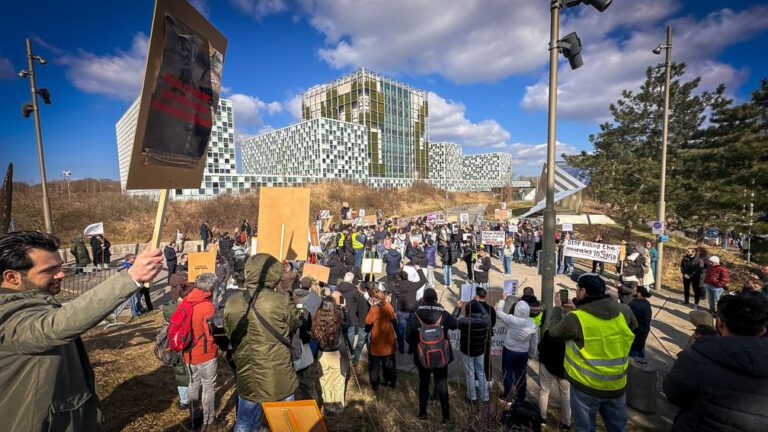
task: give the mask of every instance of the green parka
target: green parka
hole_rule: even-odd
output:
[[[137,290],[137,284],[124,272],[109,279],[70,302],[62,305],[52,296],[40,291],[18,291],[0,287],[0,415],[2,430],[11,432],[48,431],[84,432],[99,431],[102,417],[96,392],[94,373],[80,336],[100,322]]]
[[[283,272],[283,265],[273,257],[267,254],[259,254],[249,257],[245,265],[245,287],[248,292],[237,292],[230,296],[224,309],[224,325],[234,347],[234,360],[237,371],[237,395],[255,403],[281,400],[295,393],[298,384],[289,349],[264,328],[248,305],[249,298],[258,290],[258,295],[253,303],[256,310],[282,335],[289,340],[292,333],[299,327],[301,320],[301,312],[286,293],[273,291],[279,282]]]
[[[91,261],[88,250],[84,243],[83,236],[81,235],[76,235],[73,243],[70,249],[70,251],[73,255],[76,261],[76,267],[85,267],[92,262]]]

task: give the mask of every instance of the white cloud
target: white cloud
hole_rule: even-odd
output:
[[[511,153],[513,157],[513,171],[514,175],[539,175],[543,166],[546,162],[547,150],[547,143],[537,144],[513,143],[511,144],[506,144],[495,147],[496,151],[505,151]],[[556,144],[556,160],[561,160],[562,153],[569,154],[574,154],[579,153],[578,149],[572,145],[558,141]]]
[[[9,59],[4,57],[0,57],[0,79],[8,79],[12,78],[17,74],[13,66],[13,65]]]
[[[207,0],[189,0],[191,5],[200,12],[203,16],[208,17],[210,17],[210,8],[208,4]]]
[[[477,147],[489,147],[503,145],[510,139],[510,133],[503,128],[496,120],[488,119],[475,123],[466,118],[466,107],[461,103],[445,99],[430,91],[428,98],[430,110],[429,116],[430,141],[446,141],[455,142],[463,145]]]
[[[232,5],[237,9],[245,14],[255,18],[260,19],[268,15],[283,12],[287,10],[287,5],[285,0],[231,0]]]
[[[256,97],[240,93],[236,93],[229,96],[233,103],[235,122],[238,127],[243,126],[261,126],[263,121],[262,116],[264,112],[270,115],[283,111],[281,102],[271,102],[267,103]]]
[[[76,87],[84,92],[102,94],[123,100],[130,101],[136,98],[140,90],[143,78],[148,46],[148,37],[142,33],[138,33],[133,36],[131,48],[128,52],[117,49],[114,54],[99,56],[89,52],[81,50],[77,55],[64,54],[57,60],[67,67],[67,76]]]
[[[295,120],[301,120],[302,116],[302,111],[301,113],[302,105],[302,99],[301,94],[295,94],[287,99],[283,104],[291,115]]]
[[[624,89],[637,89],[644,82],[646,68],[663,62],[663,56],[655,56],[650,50],[665,39],[665,28],[658,26],[640,31],[635,31],[624,41],[607,39],[597,43],[585,44],[583,55],[585,66],[572,72],[565,61],[560,64],[561,75],[558,90],[558,114],[565,118],[593,121],[607,120],[609,104],[616,101]],[[756,6],[737,13],[727,8],[710,14],[699,21],[687,17],[672,21],[673,33],[673,62],[687,62],[687,80],[701,75],[701,90],[711,90],[722,82],[730,89],[734,89],[745,80],[748,72],[715,60],[716,56],[730,45],[742,41],[768,29],[768,7]],[[546,110],[548,101],[548,78],[542,75],[538,82],[527,87],[521,106],[530,110]]]

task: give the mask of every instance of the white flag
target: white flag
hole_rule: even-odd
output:
[[[90,236],[100,234],[104,234],[103,222],[99,222],[101,223],[95,223],[88,226],[84,229],[83,234],[83,235]]]

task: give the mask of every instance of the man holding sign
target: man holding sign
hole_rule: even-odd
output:
[[[0,401],[0,416],[3,420],[3,429],[12,431],[69,430],[100,430],[101,415],[96,391],[94,373],[80,336],[98,324],[116,308],[136,292],[143,282],[152,281],[163,267],[163,256],[159,249],[148,250],[138,255],[131,268],[112,277],[63,306],[54,298],[61,290],[61,282],[65,275],[62,268],[63,262],[58,252],[59,238],[36,231],[19,231],[0,237],[0,361],[4,366],[0,371],[0,387],[3,391]]]

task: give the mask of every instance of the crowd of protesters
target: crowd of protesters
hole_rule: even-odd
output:
[[[63,273],[57,238],[37,232],[19,232],[0,237],[0,362],[10,366],[0,372],[0,386],[8,390],[0,399],[0,410],[11,430],[99,430],[100,413],[91,366],[79,337],[127,300],[136,316],[153,308],[144,282],[154,280],[165,261],[172,300],[161,308],[167,324],[159,336],[157,355],[174,373],[179,409],[188,412],[191,425],[206,431],[220,430],[215,397],[219,359],[225,362],[234,379],[237,398],[235,431],[257,431],[266,424],[262,403],[314,398],[328,422],[345,413],[347,386],[356,381],[365,359],[370,389],[377,394],[384,388],[399,389],[397,353],[408,354],[418,374],[416,417],[428,421],[429,400],[439,399],[442,424],[452,422],[448,392],[449,364],[460,356],[469,406],[488,406],[492,401],[491,339],[496,325],[504,327],[498,401],[516,414],[501,421],[516,422],[522,414],[546,424],[549,395],[553,389],[561,396],[560,430],[594,431],[599,414],[607,431],[625,431],[628,419],[626,396],[629,358],[643,358],[652,320],[649,298],[656,270],[654,245],[622,242],[615,296],[609,295],[602,262],[592,263],[592,272],[576,274],[572,257],[562,256],[563,241],[574,238],[574,232],[554,232],[558,256],[557,269],[575,281],[576,298],[564,299],[555,293],[553,310],[547,310],[528,286],[519,299],[504,293],[496,304],[488,304],[493,257],[507,277],[513,274],[512,264],[537,265],[544,229],[528,219],[514,225],[497,222],[452,223],[434,218],[384,218],[379,211],[375,226],[347,224],[326,227],[318,217],[318,244],[309,245],[307,262],[329,267],[327,282],[301,276],[305,261],[281,261],[269,254],[250,252],[250,238],[258,233],[246,220],[230,234],[202,222],[199,232],[205,249],[217,245],[216,270],[189,280],[181,230],[168,246],[129,257],[119,274],[63,306],[55,300]],[[670,401],[681,408],[674,430],[766,430],[768,419],[763,408],[768,402],[768,341],[765,337],[768,307],[762,283],[754,282],[735,295],[723,295],[729,272],[716,258],[691,249],[680,264],[687,304],[691,287],[696,305],[705,293],[717,314],[710,331],[697,328],[697,341],[681,353],[663,387]],[[438,292],[468,281],[476,286],[473,298],[448,312]],[[537,360],[540,388],[538,404],[528,401],[527,378],[532,358]],[[490,246],[482,243],[482,231],[504,231],[504,242]],[[383,275],[378,278],[365,268],[367,258],[382,259]],[[448,331],[459,330],[459,352],[453,353]],[[32,376],[44,377],[33,396],[26,392]],[[82,237],[71,248],[79,264],[84,246]],[[97,245],[102,254],[108,242],[102,237]],[[442,277],[433,271],[441,265]],[[706,388],[697,382],[706,377]]]

